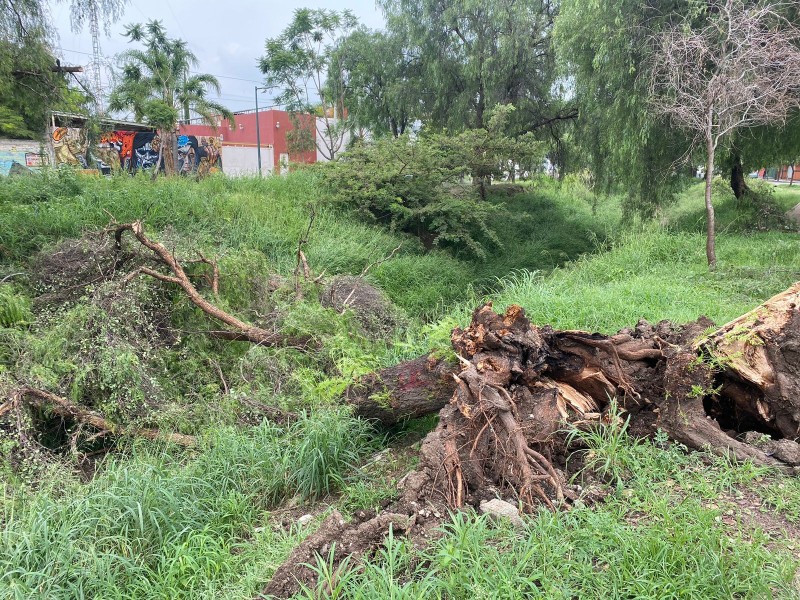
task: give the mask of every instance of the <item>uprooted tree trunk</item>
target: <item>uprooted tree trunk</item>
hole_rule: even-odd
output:
[[[710,322],[703,320],[679,328],[665,322],[653,326],[641,321],[636,328],[610,336],[532,326],[519,307],[513,306],[500,316],[487,305],[475,311],[470,328],[454,330],[452,342],[464,365],[454,379],[455,387],[452,402],[441,411],[439,424],[427,441],[421,467],[431,472],[431,493],[441,495],[452,508],[475,503],[501,489],[530,507],[540,499],[546,506],[564,499],[563,477],[557,470],[563,462],[563,431],[569,426],[586,427],[603,419],[613,400],[629,414],[632,432],[649,435],[659,429],[690,448],[728,454],[763,465],[780,467],[800,465],[800,386],[800,282],[747,314],[707,335]],[[777,441],[767,450],[748,444],[744,435],[753,430]],[[401,398],[392,400],[402,407]]]
[[[469,328],[453,330],[452,343],[462,362],[458,369],[436,360],[417,359],[371,376],[363,386],[350,389],[349,401],[361,406],[379,399],[384,410],[371,415],[379,421],[394,423],[398,414],[422,414],[421,398],[433,405],[450,392],[451,400],[440,410],[438,426],[422,442],[420,466],[404,479],[401,500],[371,521],[346,526],[337,521],[323,526],[323,534],[313,537],[296,552],[309,554],[331,552],[330,560],[337,565],[349,552],[332,544],[337,539],[350,539],[358,528],[369,532],[373,543],[378,529],[387,534],[389,521],[397,529],[400,514],[414,519],[402,524],[404,531],[424,527],[425,518],[501,496],[514,498],[528,511],[541,504],[551,508],[568,505],[575,493],[566,483],[565,464],[571,428],[590,428],[607,422],[613,415],[612,402],[628,413],[631,432],[646,436],[660,430],[689,447],[790,470],[800,462],[800,364],[800,282],[745,315],[717,329],[705,318],[679,328],[665,321],[653,326],[645,321],[611,336],[575,331],[559,331],[531,324],[520,307],[512,306],[501,316],[488,303],[475,311]],[[286,598],[313,579],[285,564],[267,592]],[[443,383],[449,373],[452,383]]]

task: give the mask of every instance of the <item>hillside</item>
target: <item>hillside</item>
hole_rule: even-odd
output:
[[[708,273],[691,190],[663,218],[665,226],[623,222],[617,200],[598,199],[595,213],[588,191],[541,180],[513,195],[497,193],[488,200],[503,208],[495,225],[502,243],[483,261],[438,250],[426,252],[416,239],[371,225],[327,204],[312,171],[261,180],[212,178],[198,182],[140,177],[86,178],[57,170],[38,177],[0,179],[0,390],[5,398],[22,385],[46,390],[104,416],[115,426],[105,433],[45,408],[5,410],[0,428],[3,480],[0,596],[11,598],[256,598],[288,554],[336,508],[347,518],[380,510],[396,495],[396,482],[417,464],[420,438],[436,424],[433,416],[386,429],[367,424],[342,405],[342,394],[357,378],[416,356],[449,354],[452,327],[467,325],[473,308],[489,298],[499,311],[516,302],[537,325],[611,333],[642,320],[687,323],[704,315],[718,323],[729,321],[800,279],[800,243],[796,233],[766,223],[762,230],[738,226],[740,213],[732,206],[720,210],[719,269]],[[302,593],[303,597],[404,598],[798,597],[800,486],[795,478],[680,447],[664,438],[637,440],[613,419],[608,427],[579,433],[584,448],[574,454],[583,494],[570,510],[532,514],[520,529],[466,512],[451,515],[428,539],[394,537],[363,566],[316,564],[322,587]],[[154,266],[128,233],[115,249],[114,225],[138,221],[177,258],[204,297],[242,320],[305,342],[271,347],[215,339],[204,334],[219,327],[176,286],[142,275],[126,280],[134,266]],[[336,305],[334,277],[362,274],[387,297],[364,292],[365,304],[346,310],[357,285],[341,279],[347,301]],[[147,428],[193,436],[198,445],[189,448],[122,433]],[[191,261],[200,254],[218,263],[219,290],[212,290],[209,264]],[[311,275],[297,274],[299,242]]]

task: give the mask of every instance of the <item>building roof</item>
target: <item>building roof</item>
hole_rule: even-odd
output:
[[[100,117],[101,124],[109,126],[114,129],[133,131],[152,131],[156,128],[150,125],[104,117]],[[88,116],[75,113],[70,113],[54,111],[51,113],[54,126],[72,126],[82,124],[89,120]]]

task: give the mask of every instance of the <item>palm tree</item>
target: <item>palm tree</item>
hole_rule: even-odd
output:
[[[145,24],[136,24],[128,26],[124,35],[132,42],[143,43],[144,49],[132,49],[120,54],[123,64],[121,78],[110,97],[109,111],[132,110],[136,119],[147,123],[160,130],[163,143],[159,147],[159,156],[157,164],[161,163],[163,146],[167,143],[174,151],[167,154],[166,171],[172,174],[175,170],[175,130],[182,110],[187,121],[191,109],[208,124],[215,125],[215,117],[220,116],[233,120],[233,114],[225,107],[207,97],[208,89],[220,94],[220,85],[216,77],[209,74],[190,74],[190,68],[197,66],[198,62],[184,40],[169,38],[161,22],[152,19]]]

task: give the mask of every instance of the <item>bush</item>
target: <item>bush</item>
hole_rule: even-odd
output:
[[[322,167],[325,183],[335,202],[354,209],[373,220],[417,236],[428,250],[437,245],[462,250],[480,258],[486,257],[486,245],[500,246],[496,233],[485,224],[489,216],[496,208],[478,201],[476,192],[471,185],[462,183],[464,168],[447,153],[441,141],[435,137],[412,139],[408,135],[395,139],[382,139],[368,145],[360,145],[349,151],[339,160]]]

